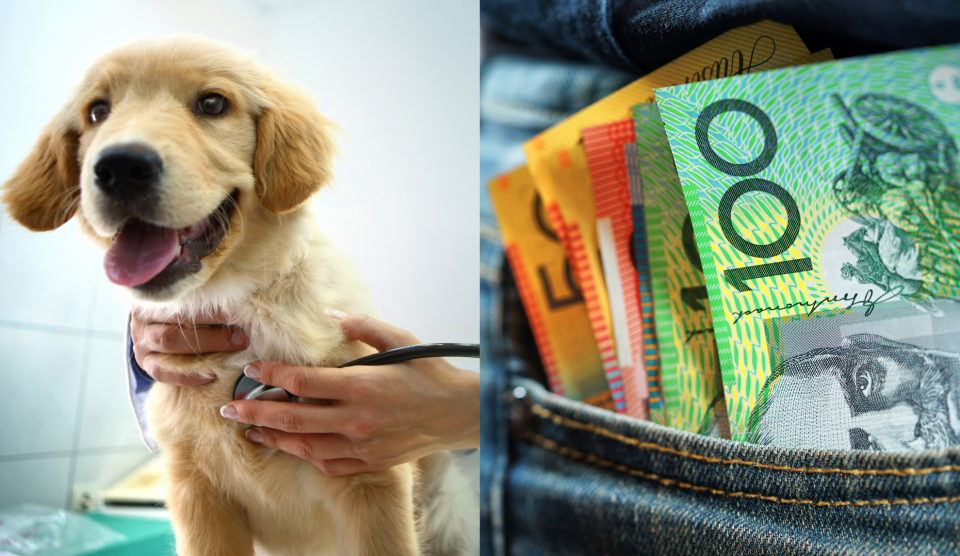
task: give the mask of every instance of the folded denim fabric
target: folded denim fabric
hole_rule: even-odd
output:
[[[960,42],[960,3],[953,0],[822,0],[787,1],[765,0],[481,0],[482,23],[490,30],[504,38],[517,43],[550,49],[559,55],[609,65],[641,75],[655,69],[730,29],[768,19],[794,26],[812,52],[830,46],[837,58],[908,48]]]

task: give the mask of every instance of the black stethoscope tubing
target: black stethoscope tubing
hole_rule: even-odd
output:
[[[438,357],[467,357],[478,358],[480,354],[479,344],[439,343],[437,344],[421,344],[397,348],[373,354],[338,366],[337,368],[342,368],[361,365],[381,365],[392,364],[416,359]]]
[[[374,366],[392,364],[416,359],[438,357],[463,357],[480,358],[480,349],[479,344],[439,343],[437,344],[421,344],[397,348],[373,354],[340,365],[336,368],[343,368],[362,365]],[[235,385],[234,392],[234,400],[245,399],[256,399],[262,395],[274,401],[282,401],[283,393],[290,399],[296,397],[282,389],[263,384],[242,374]]]

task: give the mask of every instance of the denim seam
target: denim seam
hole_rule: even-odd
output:
[[[723,496],[732,498],[755,499],[783,504],[798,505],[809,505],[813,507],[842,507],[916,505],[960,502],[960,495],[951,497],[923,498],[909,499],[841,501],[819,501],[803,499],[789,499],[752,493],[736,492],[730,492],[662,477],[658,475],[641,471],[563,446],[539,435],[534,435],[533,439],[536,444],[565,456],[610,468],[632,475],[655,481],[665,486],[674,486],[683,489]]]
[[[599,26],[598,32],[601,36],[601,43],[606,38],[613,53],[622,63],[631,68],[635,67],[632,61],[626,54],[617,42],[612,29],[614,16],[613,15],[612,3],[608,0],[601,0],[599,8],[601,24]]]
[[[534,413],[553,422],[558,425],[591,432],[637,448],[649,449],[682,457],[710,463],[720,464],[741,465],[764,469],[814,474],[843,474],[863,476],[878,476],[882,475],[905,476],[916,476],[954,471],[960,471],[960,465],[949,465],[927,468],[884,469],[873,470],[830,468],[797,468],[785,466],[780,466],[738,459],[727,460],[705,456],[662,446],[649,442],[645,442],[622,435],[603,428],[583,423],[560,416],[535,403],[530,406]]]

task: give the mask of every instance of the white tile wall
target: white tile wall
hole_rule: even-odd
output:
[[[101,270],[101,256],[90,248],[74,224],[68,224],[56,231],[38,234],[27,231],[4,215],[0,220],[0,422],[6,423],[0,430],[0,507],[28,502],[66,508],[74,484],[92,484],[104,489],[151,456],[141,441],[129,401],[126,384],[124,332],[127,318],[124,305],[113,297],[112,288]]]
[[[94,299],[92,305],[90,326],[95,330],[113,332],[121,336],[125,333],[127,326],[127,307],[126,303],[117,290],[116,286],[109,282],[99,262],[102,261],[102,255],[98,255],[98,264],[94,282]]]
[[[37,459],[6,461],[0,461],[0,507],[14,506],[25,503],[33,503],[56,508],[66,507],[67,501],[69,468],[71,462],[69,456],[47,459]]]
[[[117,450],[107,455],[100,454],[92,455],[81,455],[77,457],[73,483],[77,485],[86,484],[102,487],[112,485],[127,475],[135,468],[149,460],[153,455],[143,446],[135,446],[130,448],[128,452]]]
[[[82,412],[81,427],[78,447],[82,450],[94,448],[133,446],[141,444],[141,437],[129,402],[125,365],[125,343],[121,340],[107,340],[95,339],[91,342],[84,397],[85,402]]]
[[[4,327],[0,330],[0,421],[6,424],[0,431],[0,457],[32,453],[63,452],[65,456],[72,449],[77,415],[80,384],[82,380],[85,337]]]
[[[0,318],[19,322],[85,329],[88,323],[94,285],[95,272],[99,263],[91,248],[81,234],[75,222],[69,222],[57,230],[35,234],[8,219],[0,235],[0,252],[3,258],[3,270],[0,282]]]

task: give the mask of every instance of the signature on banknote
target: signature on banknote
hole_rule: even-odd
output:
[[[747,59],[741,50],[735,48],[729,58],[725,56],[704,67],[699,71],[685,78],[684,84],[746,74],[771,60],[776,52],[776,43],[772,37],[764,35],[757,38],[752,47]],[[755,56],[761,57],[768,47],[769,51],[761,61],[755,61]]]
[[[694,337],[701,335],[712,333],[714,332],[714,327],[708,327],[706,328],[697,329],[688,331],[686,336],[685,343],[689,343]]]
[[[778,313],[800,307],[806,307],[806,316],[811,316],[819,309],[829,303],[848,303],[845,310],[849,310],[859,305],[866,308],[864,316],[871,316],[877,304],[892,300],[900,296],[902,288],[898,286],[889,290],[883,291],[878,297],[874,298],[874,289],[868,289],[861,297],[861,293],[846,293],[841,296],[835,295],[812,300],[808,299],[786,304],[782,306],[768,306],[742,311],[733,311],[735,317],[733,324],[739,322],[744,316],[757,315],[764,313]]]

